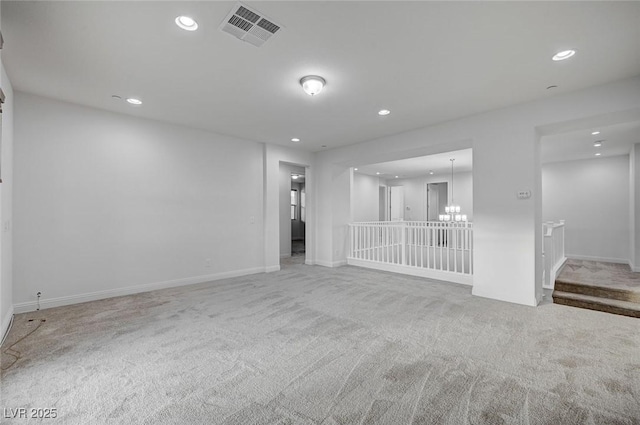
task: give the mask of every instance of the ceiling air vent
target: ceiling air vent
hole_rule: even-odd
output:
[[[238,2],[220,26],[220,30],[231,34],[237,38],[258,47],[265,43],[272,36],[281,29],[281,26],[268,19],[259,12],[239,3]]]

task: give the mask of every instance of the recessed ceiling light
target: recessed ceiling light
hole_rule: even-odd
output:
[[[380,172],[376,172],[376,175],[380,175]]]
[[[298,138],[292,138],[291,141],[294,142],[300,142],[300,139]]]
[[[576,51],[571,49],[563,51],[562,51],[555,54],[552,58],[553,61],[561,61],[570,58],[575,55]]]
[[[188,31],[194,31],[198,29],[198,25],[196,21],[192,18],[187,16],[178,16],[175,20],[176,25],[177,25],[181,28]]]
[[[590,134],[595,135],[601,134],[600,133],[600,131],[595,131]]]
[[[551,85],[546,88],[547,90],[556,88],[559,86],[555,85]]]
[[[309,95],[314,96],[321,92],[326,82],[323,78],[319,76],[309,75],[301,78],[300,83],[302,86],[304,91]]]
[[[391,111],[386,109],[383,109],[378,112],[378,115],[383,116],[389,115]]]
[[[595,156],[600,156],[601,154],[602,153],[599,152],[595,153]]]
[[[595,142],[594,143],[594,147],[601,147],[604,141],[605,140],[599,140]]]
[[[299,176],[297,175],[292,175],[292,179],[298,179]]]
[[[434,174],[434,171],[430,171],[429,174],[432,175]]]
[[[354,171],[358,171],[358,168],[354,168]]]
[[[400,177],[396,175],[395,178],[399,178]]]
[[[134,105],[141,105],[142,103],[143,102],[139,99],[135,98],[127,98],[126,101],[131,104]]]

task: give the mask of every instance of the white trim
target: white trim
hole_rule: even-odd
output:
[[[348,264],[347,260],[333,261],[325,261],[319,260],[315,262],[315,265],[319,265],[320,266],[333,268],[338,267],[344,266]]]
[[[580,255],[566,254],[566,257],[569,259],[592,261],[607,262],[612,263],[625,264],[631,266],[630,261],[627,259],[611,258],[591,256],[584,256]]]
[[[41,309],[44,309],[68,305],[133,294],[161,289],[177,287],[196,284],[229,278],[243,276],[265,272],[265,267],[253,268],[192,277],[161,282],[131,286],[127,287],[73,295],[41,300],[40,303]],[[33,311],[37,310],[37,301],[30,301],[16,304],[13,307],[16,313],[21,313]]]
[[[415,276],[468,285],[473,285],[473,276],[466,274],[436,270],[410,266],[384,263],[359,259],[349,258],[347,261],[349,265],[357,266],[398,273]]]
[[[289,254],[280,254],[280,258],[282,259],[285,258],[289,258],[293,255]]]
[[[551,279],[547,280],[547,279],[544,280],[542,285],[544,289],[551,289],[553,290],[555,285],[555,281],[560,271],[567,261],[569,257],[565,257],[559,261],[556,265],[552,266],[551,271],[550,269]],[[549,281],[549,285],[545,284]],[[537,301],[540,302],[541,300]]]
[[[281,268],[280,265],[275,265],[273,266],[268,266],[264,268],[264,272],[267,273],[275,272],[280,271]]]
[[[14,306],[10,306],[10,308],[6,315],[2,319],[1,326],[0,341],[4,341],[4,338],[9,330],[12,318],[14,314]]]

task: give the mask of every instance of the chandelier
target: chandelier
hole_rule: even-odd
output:
[[[467,214],[461,214],[461,210],[460,206],[454,203],[453,180],[453,171],[454,163],[455,159],[450,159],[451,163],[451,204],[445,206],[445,214],[439,214],[439,221],[450,222],[450,221],[457,222],[467,222]]]

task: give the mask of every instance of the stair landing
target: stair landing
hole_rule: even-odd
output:
[[[568,259],[555,281],[553,296],[554,303],[640,318],[640,273],[635,273],[631,271],[628,265],[594,261]]]

